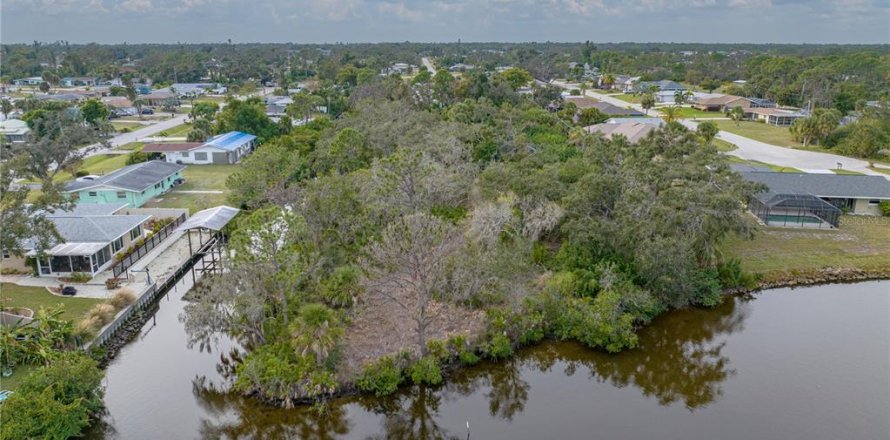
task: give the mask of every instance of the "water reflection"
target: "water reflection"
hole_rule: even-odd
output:
[[[380,433],[365,437],[371,439],[398,438],[452,439],[466,437],[465,432],[450,432],[442,426],[440,412],[445,404],[473,397],[486,399],[490,418],[510,421],[522,415],[531,391],[546,393],[545,389],[533,390],[530,383],[535,378],[552,374],[557,367],[568,377],[585,372],[584,382],[593,380],[620,388],[633,387],[646,399],[654,399],[662,406],[680,403],[691,411],[706,407],[722,395],[722,383],[735,374],[723,352],[726,336],[741,330],[749,310],[745,299],[734,297],[715,309],[678,311],[662,317],[641,332],[640,348],[617,355],[595,352],[577,344],[563,343],[546,343],[520,352],[519,356],[501,363],[489,363],[457,371],[440,387],[409,387],[388,398],[365,396],[339,399],[329,402],[324,413],[307,406],[289,410],[269,407],[250,399],[227,393],[202,378],[194,380],[194,394],[205,414],[201,423],[200,434],[202,438],[299,438],[326,439],[352,435],[363,437],[368,434],[368,428],[352,433],[355,416],[378,418]],[[217,365],[221,378],[231,377],[233,352]]]

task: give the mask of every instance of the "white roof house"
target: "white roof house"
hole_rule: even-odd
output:
[[[201,164],[232,164],[237,163],[245,156],[251,153],[257,147],[256,136],[237,131],[218,135],[201,144],[196,145],[184,144],[177,144],[178,148],[164,149],[165,161],[171,163],[203,165]]]
[[[27,136],[31,131],[26,122],[16,119],[10,119],[8,120],[0,121],[0,133],[6,140],[6,142],[17,143],[25,142]]]

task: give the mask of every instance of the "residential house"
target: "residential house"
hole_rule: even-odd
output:
[[[596,108],[608,116],[644,116],[644,114],[631,108],[622,108],[609,103],[599,101],[592,98],[580,96],[566,96],[563,100],[567,103],[574,103],[579,111],[588,108]]]
[[[0,121],[0,136],[4,137],[6,143],[21,143],[25,142],[28,135],[31,131],[26,122],[16,119],[7,119],[9,120]]]
[[[773,108],[749,108],[744,110],[746,118],[751,120],[758,121],[777,126],[791,126],[795,120],[807,117],[807,115],[797,110]]]
[[[449,67],[448,70],[450,72],[461,72],[474,69],[476,65],[471,65],[462,63],[458,63]]]
[[[99,85],[101,79],[97,77],[83,77],[65,77],[61,79],[59,84],[63,87],[95,86]]]
[[[148,153],[160,153],[164,155],[165,161],[169,163],[202,165],[207,164],[232,164],[237,163],[245,156],[251,153],[256,147],[256,136],[241,132],[235,131],[218,135],[203,143],[157,144],[149,144],[144,146],[142,151]]]
[[[143,95],[138,98],[140,100],[146,105],[151,106],[164,106],[171,99],[177,106],[180,103],[178,94],[167,91],[157,90],[147,94]]]
[[[44,82],[43,78],[38,76],[33,77],[23,78],[13,80],[12,83],[13,85],[22,86],[37,86]]]
[[[630,122],[634,122],[651,125],[658,128],[664,126],[665,122],[664,119],[657,117],[618,117],[616,118],[611,118],[605,121],[606,124],[621,124]]]
[[[648,92],[653,89],[657,92],[662,92],[667,91],[674,92],[679,90],[684,92],[688,89],[677,82],[669,80],[663,80],[659,81],[644,81],[636,83],[633,87],[633,92],[642,93]]]
[[[65,192],[71,197],[83,204],[124,203],[129,207],[138,208],[149,200],[166,192],[178,183],[182,177],[183,165],[156,160],[152,160],[121,168],[103,176],[85,176],[68,183],[65,188]]]
[[[177,94],[180,96],[194,96],[203,95],[208,93],[217,94],[225,94],[228,88],[218,83],[202,82],[200,83],[175,83],[168,88],[163,90]]]
[[[123,203],[107,204],[84,204],[80,203],[70,210],[60,210],[44,214],[54,225],[62,240],[41,252],[34,239],[26,239],[22,244],[25,252],[22,258],[5,251],[1,254],[3,267],[29,273],[33,269],[28,260],[35,259],[38,276],[65,276],[75,273],[85,273],[93,276],[109,268],[115,262],[114,255],[128,248],[131,243],[144,235],[145,225],[153,216],[147,214],[125,215],[121,212],[127,205]]]
[[[71,93],[66,93],[62,94],[58,94],[46,95],[37,96],[36,99],[43,101],[64,102],[73,104],[85,99],[85,96],[81,94]]]
[[[890,201],[890,181],[880,176],[794,173],[782,173],[770,171],[748,171],[740,173],[742,177],[749,181],[765,185],[768,189],[758,194],[749,201],[749,209],[767,225],[820,228],[825,227],[838,227],[840,214],[844,212],[856,215],[881,215],[879,204],[883,201]]]
[[[395,74],[398,75],[405,75],[414,72],[418,71],[418,66],[405,63],[395,63],[389,67],[381,69],[380,76],[387,76]]]
[[[657,126],[651,124],[632,121],[621,123],[604,123],[592,125],[584,128],[589,133],[600,133],[607,139],[615,139],[616,136],[623,136],[629,142],[633,144],[648,136],[648,134],[657,129]]]
[[[692,107],[704,111],[724,112],[735,107],[740,107],[744,109],[751,108],[753,103],[752,99],[733,95],[718,95],[718,96],[693,100]]]

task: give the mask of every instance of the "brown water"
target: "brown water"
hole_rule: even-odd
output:
[[[890,431],[890,281],[765,291],[752,299],[730,298],[716,309],[679,311],[666,314],[641,332],[641,348],[616,355],[597,353],[575,344],[546,343],[523,351],[511,361],[465,369],[438,388],[410,387],[391,398],[351,398],[335,401],[323,416],[308,408],[286,410],[267,407],[252,400],[212,390],[207,384],[221,384],[221,352],[232,346],[228,340],[210,352],[186,348],[186,338],[178,318],[182,288],[160,304],[156,327],[149,323],[141,338],[124,349],[107,371],[107,424],[89,437],[130,439],[251,438],[467,438],[467,421],[472,439],[889,439]]]

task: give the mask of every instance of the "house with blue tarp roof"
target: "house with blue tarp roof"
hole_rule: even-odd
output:
[[[208,164],[236,164],[245,156],[251,153],[257,147],[256,136],[238,131],[233,131],[212,137],[203,144],[176,144],[178,148],[167,148],[163,149],[164,160],[169,163],[201,165]]]

